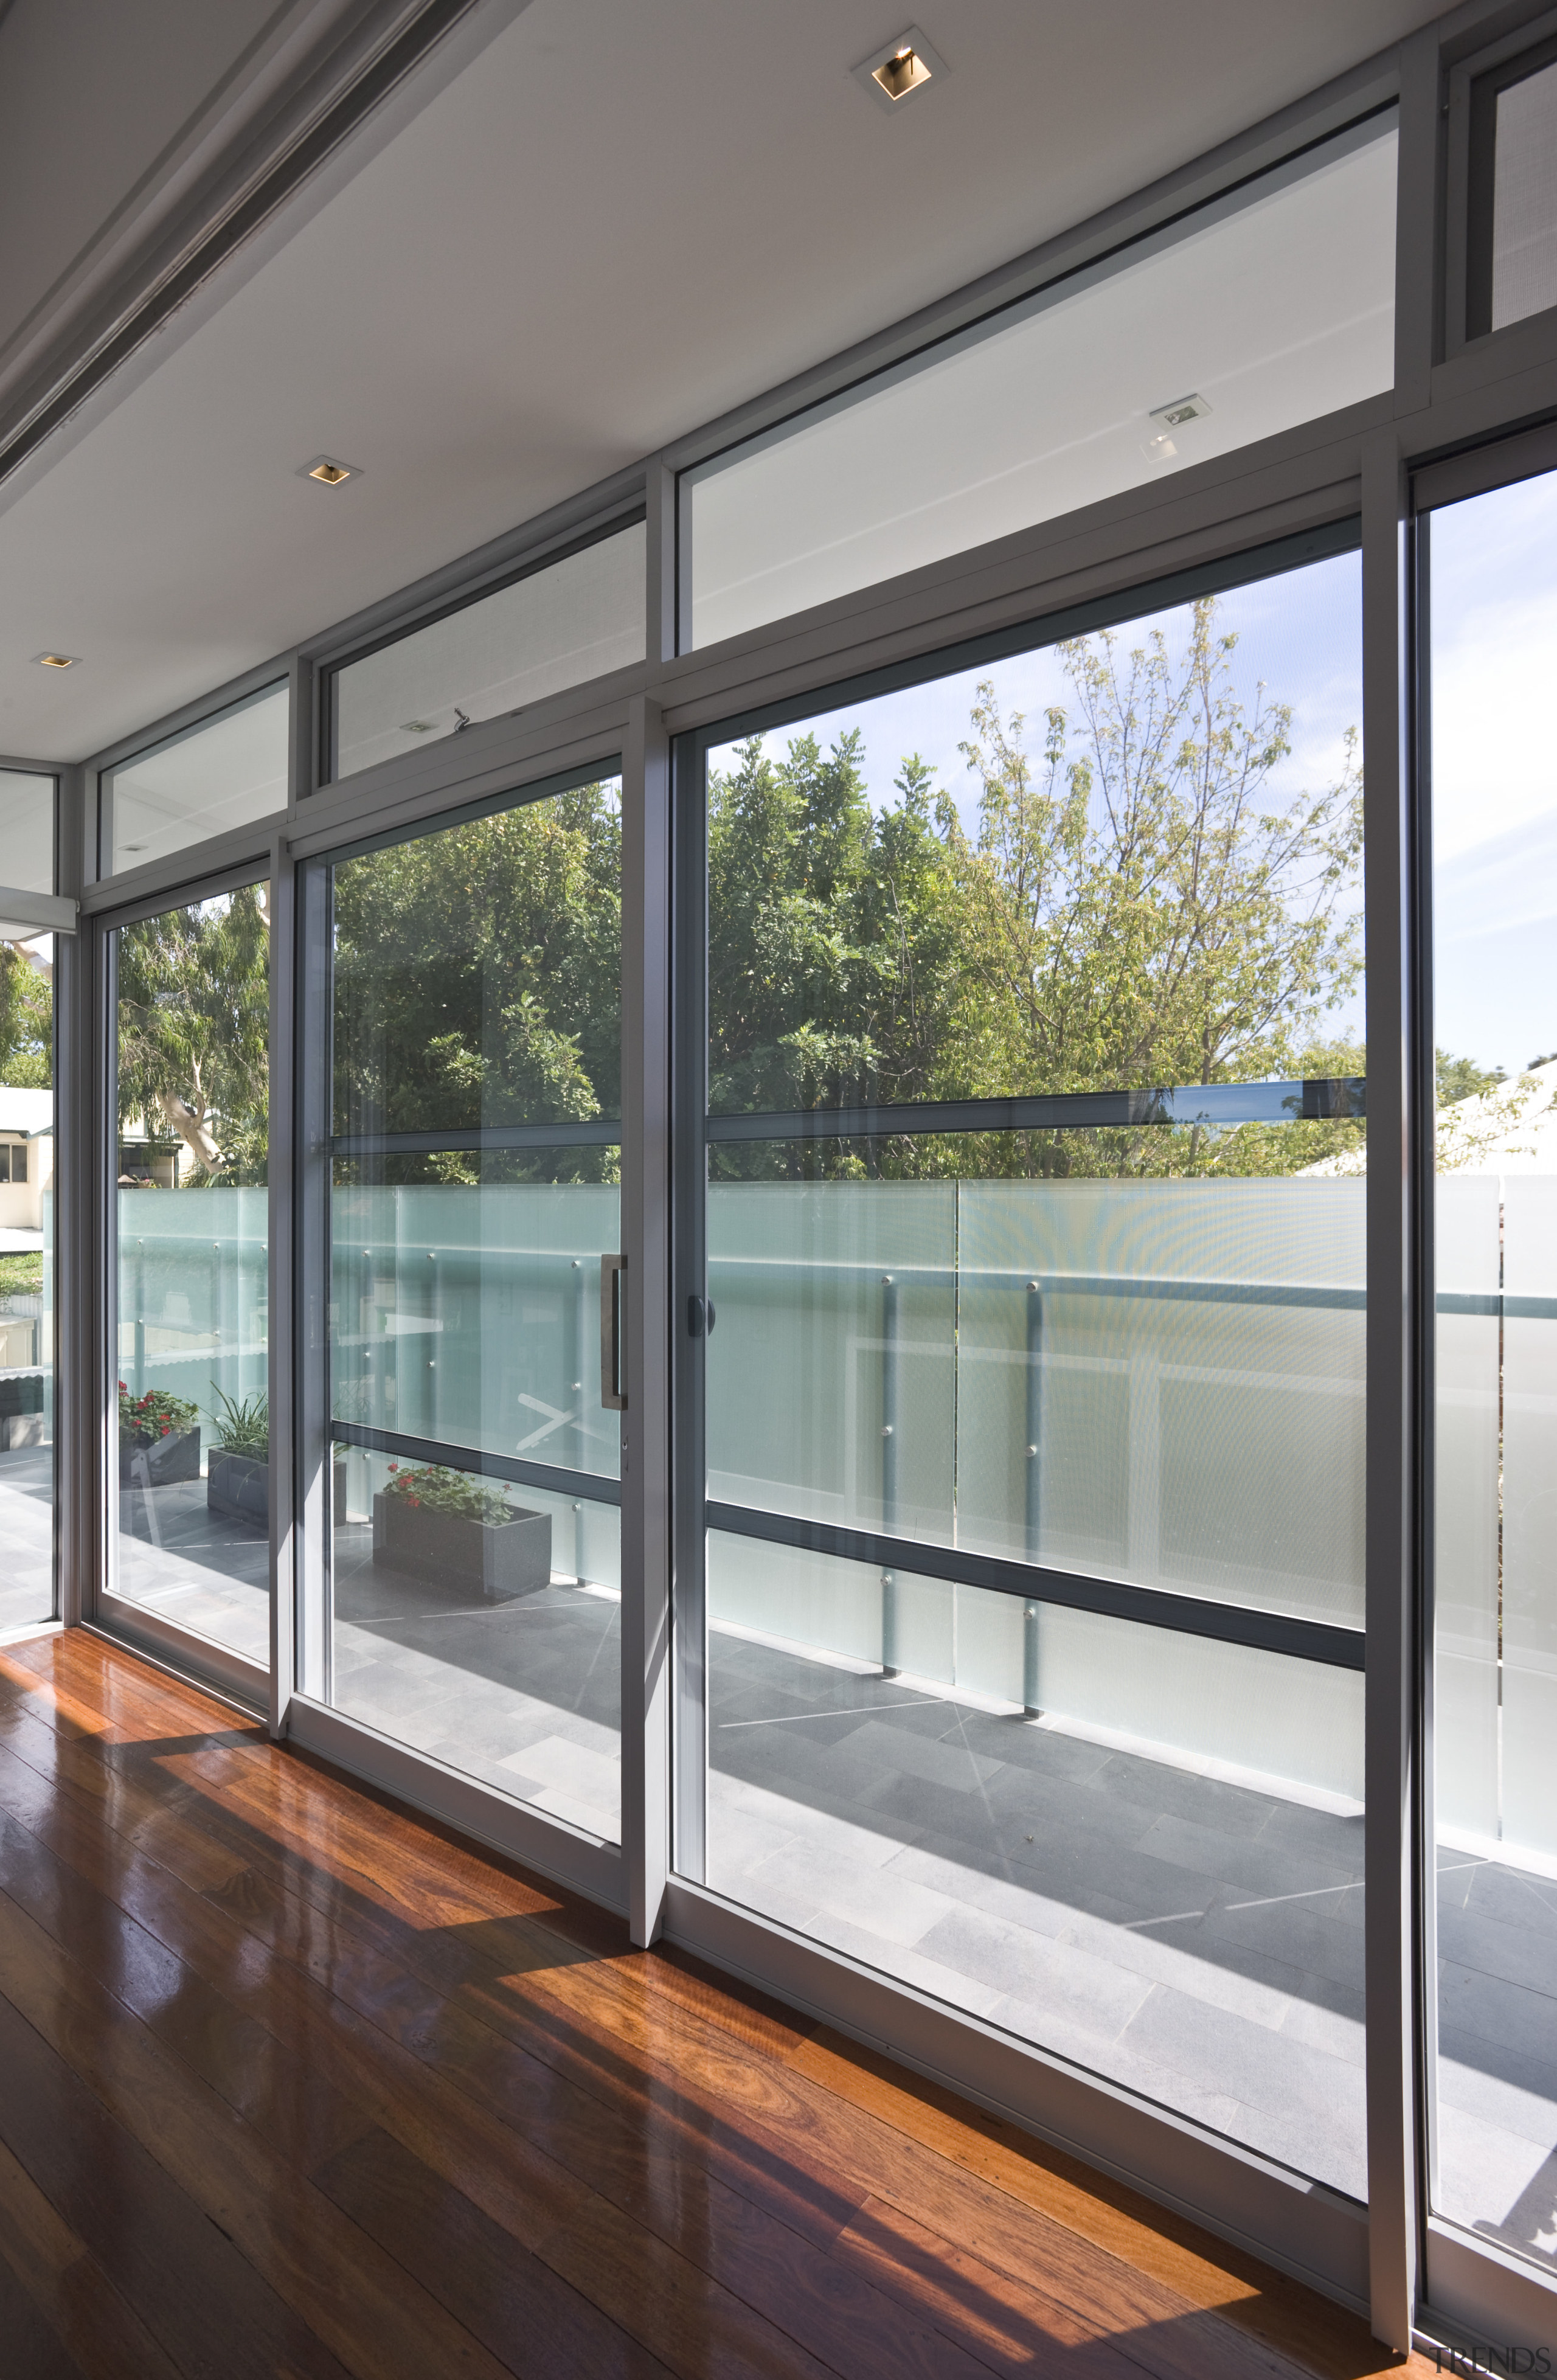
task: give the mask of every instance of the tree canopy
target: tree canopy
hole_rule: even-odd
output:
[[[1361,778],[1354,735],[1331,783],[1288,793],[1292,711],[1262,689],[1246,705],[1234,677],[1235,638],[1208,597],[1190,608],[1181,650],[1156,629],[1137,643],[1107,631],[1057,649],[1067,688],[1031,734],[991,677],[979,685],[961,752],[975,792],[964,807],[918,753],[902,757],[890,799],[872,804],[858,726],[823,748],[813,733],[740,743],[708,786],[710,1098],[715,1111],[748,1112],[1362,1074],[1365,1052],[1334,1024],[1360,980]],[[620,816],[616,787],[599,782],[361,855],[334,870],[335,1129],[342,1135],[586,1122],[620,1114]],[[165,1119],[211,1180],[263,1177],[266,1006],[264,894],[253,889],[124,929],[120,961],[120,1111]],[[732,1172],[1285,1172],[1361,1144],[1361,1124],[1299,1123],[1220,1129],[1164,1127],[718,1147],[715,1164]],[[614,1177],[614,1149],[512,1153],[500,1171],[566,1180]],[[407,1179],[491,1179],[493,1162],[457,1149],[407,1162]]]
[[[197,1171],[194,1179],[231,1184],[264,1182],[268,1135],[269,988],[269,895],[262,883],[161,914],[120,929],[117,953],[118,1111],[121,1130],[133,1120],[176,1135]]]
[[[44,1088],[52,1085],[53,962],[39,952],[13,942],[0,943],[0,1082],[21,1087]]]

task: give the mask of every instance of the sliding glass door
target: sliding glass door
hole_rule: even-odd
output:
[[[107,936],[114,1062],[109,1350],[118,1412],[108,1501],[107,1613],[144,1638],[262,1701],[271,1660],[271,1463],[268,1226],[270,889],[262,878],[119,924]]]
[[[310,900],[329,944],[328,1180],[316,1212],[328,1274],[327,1386],[314,1469],[328,1463],[328,1560],[314,1568],[300,1675],[306,1691],[386,1738],[606,1842],[620,1838],[620,1488],[614,1330],[620,1171],[620,800],[614,779],[573,784],[485,815],[343,856],[315,870]]]
[[[1359,562],[1339,536],[1329,554],[1065,642],[694,747],[683,793],[684,914],[706,920],[706,990],[689,968],[681,1041],[687,1099],[707,1098],[685,1141],[683,1205],[678,1869],[727,1900],[1352,2195],[1365,2199],[1362,1789],[1366,1078],[1361,940]]]
[[[1472,497],[1433,513],[1421,529],[1431,585],[1431,1029],[1437,1111],[1431,1163],[1436,1341],[1430,1823],[1436,1838],[1436,1943],[1428,1999],[1434,2022],[1431,2204],[1456,2228],[1551,2277],[1557,2274],[1557,795],[1550,728],[1551,655],[1557,645],[1557,474]],[[1516,2316],[1495,2336],[1527,2337]]]

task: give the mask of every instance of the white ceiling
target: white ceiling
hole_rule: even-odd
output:
[[[81,758],[1123,197],[1359,61],[1437,12],[1429,0],[903,0],[952,69],[944,80],[890,115],[865,96],[847,70],[902,28],[879,0],[536,0],[257,270],[237,268],[225,303],[170,330],[106,416],[74,432],[0,513],[0,752]],[[362,479],[330,492],[295,475],[321,451],[361,466]],[[44,648],[83,656],[67,674],[34,665]]]

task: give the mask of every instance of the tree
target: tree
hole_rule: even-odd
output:
[[[1335,783],[1276,806],[1271,778],[1290,752],[1291,709],[1259,691],[1252,713],[1237,699],[1231,675],[1235,636],[1218,632],[1214,600],[1195,603],[1186,658],[1175,669],[1161,630],[1125,653],[1111,631],[1059,648],[1077,701],[1047,710],[1041,763],[1033,767],[1019,714],[1003,721],[991,680],[981,684],[964,755],[980,784],[977,840],[966,836],[955,806],[943,795],[937,815],[966,900],[967,971],[978,1009],[980,1088],[1031,1091],[1194,1086],[1297,1076],[1325,1017],[1352,991],[1361,973],[1360,919],[1352,904],[1362,856],[1361,781],[1353,735]],[[1230,1135],[1145,1132],[1062,1136],[1031,1153],[1058,1171],[1221,1170]]]
[[[709,791],[709,909],[710,1094],[715,1108],[784,1111],[817,1106],[862,1105],[933,1096],[958,1000],[960,917],[956,888],[930,814],[929,771],[917,755],[904,760],[897,781],[898,803],[873,816],[861,773],[861,736],[857,729],[824,755],[813,735],[795,738],[783,759],[766,758],[760,737],[738,747],[735,771],[711,773]]]
[[[269,887],[261,884],[167,912],[120,929],[118,943],[118,1105],[120,1126],[139,1117],[150,1130],[157,1119],[176,1134],[205,1181],[263,1183],[268,1133],[269,993],[268,989]]]
[[[335,1098],[337,1132],[447,1132],[490,1125],[586,1121],[620,1115],[620,814],[614,788],[598,782],[344,862],[335,873]],[[612,1179],[618,1168],[613,1149],[591,1148],[505,1154],[501,1165],[458,1148],[400,1165],[395,1178],[476,1181],[501,1172],[509,1178]]]
[[[1199,1085],[1363,1071],[1361,1047],[1323,1038],[1323,1023],[1359,978],[1361,786],[1353,737],[1334,784],[1279,804],[1271,780],[1290,751],[1291,710],[1263,694],[1247,714],[1232,686],[1233,638],[1209,599],[1194,606],[1186,656],[1175,665],[1161,632],[1126,653],[1110,633],[1059,648],[1076,700],[1046,712],[1041,758],[1029,757],[1021,716],[1003,717],[992,680],[980,685],[963,753],[979,785],[974,834],[917,756],[902,763],[895,802],[871,816],[858,730],[824,754],[803,735],[776,760],[753,738],[710,784],[710,1080],[715,1108],[761,1110]],[[721,1172],[1286,1171],[1349,1145],[1362,1127],[1344,1123],[1007,1135],[717,1150]]]
[[[52,959],[24,943],[0,943],[0,1081],[11,1087],[43,1088],[52,1085]]]

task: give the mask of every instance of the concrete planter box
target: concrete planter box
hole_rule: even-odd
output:
[[[201,1429],[198,1425],[190,1430],[155,1439],[120,1439],[119,1453],[121,1488],[155,1487],[200,1479]]]
[[[210,1451],[207,1469],[207,1507],[213,1512],[267,1529],[270,1516],[269,1463],[217,1448]],[[346,1522],[345,1464],[333,1464],[333,1518],[337,1527]]]
[[[493,1600],[533,1592],[550,1584],[552,1516],[515,1507],[511,1520],[494,1526],[460,1515],[411,1505],[406,1499],[378,1493],[372,1501],[373,1564],[415,1577],[481,1593]]]

